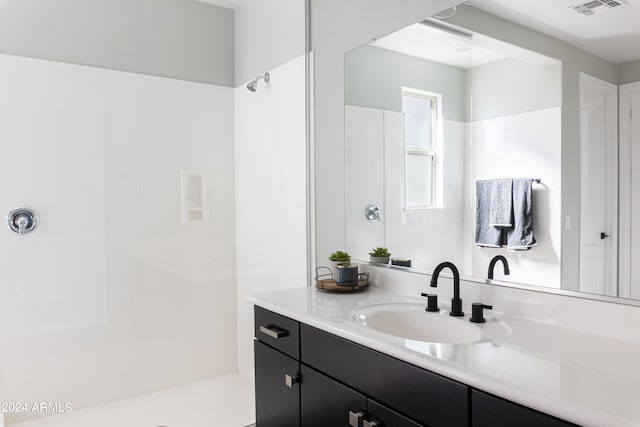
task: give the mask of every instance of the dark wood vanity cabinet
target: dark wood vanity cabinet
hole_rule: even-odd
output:
[[[302,324],[300,332],[301,338],[301,355],[303,362],[331,377],[339,380],[360,391],[375,400],[395,409],[420,423],[433,427],[468,427],[469,396],[467,386],[386,355],[307,325]]]
[[[577,425],[528,408],[486,393],[476,390],[472,390],[471,394],[472,398],[472,427],[511,427],[515,425],[519,427],[576,427]]]
[[[301,373],[304,380],[301,392],[301,426],[306,427],[346,426],[369,427],[421,427],[422,425],[414,422],[392,410],[366,397],[362,394],[344,385],[309,367],[302,365]]]
[[[569,427],[575,425],[488,394],[360,345],[269,311],[255,307],[255,338],[256,427],[490,427],[512,426],[527,427]]]

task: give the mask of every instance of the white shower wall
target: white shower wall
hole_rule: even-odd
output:
[[[253,378],[253,305],[246,301],[246,295],[307,285],[306,204],[306,145],[305,56],[302,55],[270,71],[271,80],[268,84],[260,81],[256,92],[249,92],[244,84],[235,89],[235,157],[238,314],[238,354],[239,372],[249,379]]]
[[[0,55],[0,138],[5,152],[0,157],[0,214],[22,205],[35,209],[41,218],[38,229],[22,237],[0,228],[0,268],[1,386],[3,402],[71,402],[74,410],[237,371],[233,146],[234,89],[223,87],[19,57]],[[204,180],[203,201],[208,220],[182,224],[181,172],[185,170],[201,174]],[[7,414],[9,422],[44,414],[26,414]]]

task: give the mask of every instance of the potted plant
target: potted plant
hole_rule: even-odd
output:
[[[331,269],[335,278],[337,271],[337,266],[345,266],[350,265],[351,261],[351,256],[345,251],[338,250],[330,254],[329,258]]]
[[[370,256],[370,262],[375,263],[379,263],[388,264],[390,259],[391,254],[387,248],[381,247],[374,248],[369,254]]]
[[[351,263],[351,257],[347,252],[338,250],[332,253],[331,253],[329,257],[329,261],[331,261],[332,265],[332,266],[337,265],[347,265]]]

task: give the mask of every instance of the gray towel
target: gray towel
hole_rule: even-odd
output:
[[[496,179],[492,180],[490,209],[489,214],[489,225],[495,227],[503,227],[507,228],[512,227],[513,223],[512,216],[513,209],[512,208],[512,191],[513,179],[510,178],[506,179]]]
[[[478,180],[476,183],[476,194],[477,198],[476,211],[476,235],[475,242],[477,246],[488,247],[502,247],[502,229],[490,226],[490,212],[492,185],[492,180]]]
[[[529,178],[513,179],[513,227],[507,230],[507,249],[511,251],[522,251],[527,250],[536,245],[533,228],[532,180]]]

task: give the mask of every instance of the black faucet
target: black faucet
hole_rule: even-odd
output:
[[[458,270],[454,264],[450,262],[443,262],[438,265],[433,272],[430,284],[431,287],[437,287],[437,283],[440,272],[445,268],[449,268],[453,274],[453,278],[454,294],[451,303],[451,308],[450,315],[453,316],[460,317],[464,316],[462,309],[462,301],[460,298],[460,283],[459,274]]]
[[[504,275],[509,275],[510,273],[509,266],[507,260],[504,256],[500,255],[497,255],[490,261],[488,269],[488,279],[493,280],[494,276],[494,269],[497,262],[500,261],[502,262],[504,270]]]

